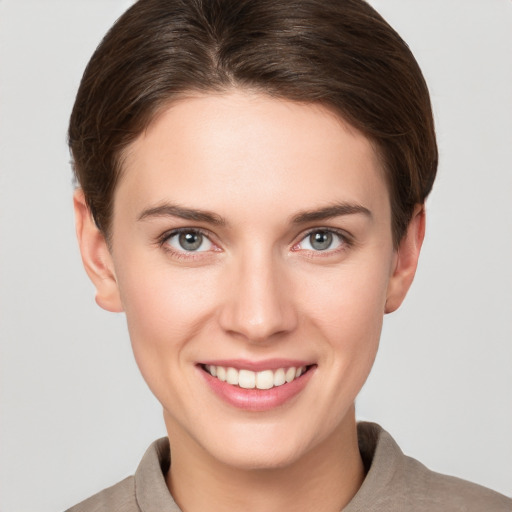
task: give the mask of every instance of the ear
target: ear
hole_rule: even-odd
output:
[[[402,303],[413,281],[417,266],[421,248],[425,234],[425,212],[424,205],[416,205],[406,233],[400,242],[394,260],[394,269],[388,285],[385,313],[390,313],[396,310]]]
[[[111,254],[104,236],[95,223],[88,207],[82,189],[77,189],[73,196],[75,216],[75,224],[77,237],[84,267],[96,290],[96,301],[99,306],[106,310],[113,312],[119,312],[123,311]]]

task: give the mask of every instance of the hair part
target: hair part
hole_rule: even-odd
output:
[[[396,247],[404,235],[416,204],[423,204],[432,187],[437,170],[438,156],[429,93],[421,71],[407,45],[376,11],[363,0],[139,0],[111,28],[93,55],[84,73],[70,120],[69,141],[75,175],[97,225],[109,241],[115,188],[121,175],[123,151],[141,134],[164,107],[190,93],[224,92],[233,88],[249,90],[292,101],[321,104],[334,111],[371,141],[381,158],[390,195],[393,240]]]

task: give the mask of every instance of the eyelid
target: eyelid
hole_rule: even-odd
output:
[[[191,258],[204,256],[204,253],[221,251],[218,245],[213,239],[213,236],[211,232],[202,228],[196,227],[178,227],[166,231],[156,238],[157,245],[172,254],[182,257]],[[207,238],[214,247],[214,249],[209,251],[194,251],[178,250],[172,247],[168,244],[166,245],[167,241],[174,236],[181,234],[182,233],[198,233]]]
[[[178,227],[167,230],[156,238],[156,243],[170,253],[178,257],[191,259],[203,256],[209,252],[218,252],[222,250],[214,240],[215,236],[208,230],[200,227]],[[292,245],[291,251],[306,251],[311,253],[315,253],[319,256],[327,256],[348,249],[356,243],[351,234],[344,230],[338,228],[323,226],[316,226],[308,229],[300,234]],[[169,245],[165,245],[170,238],[181,233],[189,233],[194,232],[199,233],[208,239],[215,249],[208,251],[184,251],[176,250]],[[319,251],[297,248],[302,241],[312,234],[319,231],[331,233],[340,238],[341,243],[341,247]]]
[[[311,228],[306,231],[302,233],[297,237],[297,241],[292,246],[292,251],[296,247],[312,234],[318,232],[327,232],[331,233],[340,238],[342,245],[341,247],[333,249],[329,249],[322,251],[316,251],[308,249],[299,249],[311,252],[318,253],[318,255],[327,255],[332,254],[345,249],[349,248],[354,245],[354,240],[352,236],[344,230],[332,227],[321,226],[317,227]]]

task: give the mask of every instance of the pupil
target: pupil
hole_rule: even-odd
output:
[[[319,231],[321,232],[316,232],[310,235],[310,240],[311,246],[315,249],[320,251],[328,249],[332,243],[333,237],[332,233],[324,231]]]
[[[181,247],[186,250],[191,251],[195,251],[200,247],[202,243],[203,235],[199,233],[188,232],[190,233],[183,233],[179,235],[179,242]]]

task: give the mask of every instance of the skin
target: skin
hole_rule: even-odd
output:
[[[417,206],[408,230],[396,251],[393,247],[389,196],[380,162],[368,139],[322,106],[299,104],[241,91],[231,91],[224,94],[191,96],[166,108],[126,151],[122,176],[115,194],[111,248],[93,223],[80,189],[75,194],[77,232],[85,267],[97,289],[97,304],[110,311],[125,311],[135,357],[144,378],[163,406],[173,462],[166,481],[182,510],[305,510],[339,511],[355,495],[364,477],[357,441],[354,401],[369,373],[377,351],[384,314],[399,307],[413,279],[424,234],[424,210]],[[245,410],[225,402],[206,384],[200,362],[233,358],[257,363],[275,358],[298,359],[311,364],[307,383],[298,394],[280,406],[263,411]],[[185,251],[171,231],[178,228],[203,231],[205,237],[199,251]],[[336,206],[367,210],[315,219],[303,214]],[[176,206],[215,214],[216,223],[202,217],[191,220],[176,216]],[[331,246],[319,251],[311,243],[310,232],[333,232]]]

